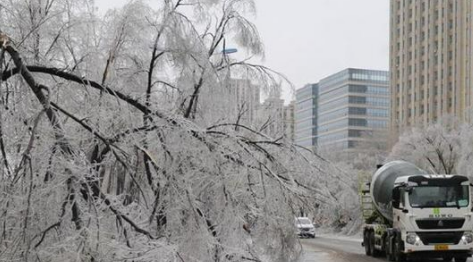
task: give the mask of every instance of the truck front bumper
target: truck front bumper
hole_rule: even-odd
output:
[[[449,258],[456,257],[463,257],[467,258],[472,256],[472,252],[471,251],[463,250],[450,250],[448,251],[417,251],[409,253],[409,252],[405,254],[409,257],[407,258],[420,259],[431,259],[438,258],[451,257]]]
[[[458,244],[454,244],[432,243],[425,244],[419,237],[415,244],[410,244],[404,241],[404,253],[411,257],[426,257],[430,258],[437,257],[468,257],[472,256],[473,252],[473,242],[469,243],[462,238],[454,242]]]

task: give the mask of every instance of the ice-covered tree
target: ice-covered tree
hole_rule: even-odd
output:
[[[453,120],[446,119],[437,123],[424,128],[414,128],[409,132],[404,133],[399,139],[398,143],[394,146],[391,153],[388,158],[390,160],[404,160],[415,164],[427,171],[438,174],[449,174],[456,173],[456,169],[461,156],[462,134],[461,130]]]
[[[256,28],[244,15],[256,9],[252,0],[166,0],[152,7],[140,1],[132,1],[123,8],[111,11],[103,18],[94,13],[93,1],[49,0],[7,1],[0,3],[0,145],[2,160],[0,183],[0,258],[4,260],[61,261],[296,261],[299,250],[294,234],[294,206],[312,206],[316,200],[329,205],[336,199],[325,184],[337,182],[327,177],[333,167],[330,163],[283,140],[271,138],[249,125],[241,125],[229,99],[229,80],[234,76],[245,77],[262,86],[271,86],[282,77],[265,67],[228,57],[221,52],[231,40],[250,57],[262,54],[263,49]]]

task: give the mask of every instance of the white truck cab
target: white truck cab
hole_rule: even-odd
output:
[[[445,261],[465,262],[473,254],[473,220],[471,192],[471,184],[467,177],[459,175],[431,175],[412,164],[404,161],[392,161],[380,167],[373,176],[368,190],[362,190],[362,207],[367,206],[363,199],[371,199],[371,209],[363,209],[363,214],[371,210],[371,215],[365,216],[365,224],[363,230],[363,244],[366,255],[377,256],[384,254],[391,261],[403,261],[413,258],[441,258]]]
[[[451,175],[418,175],[400,177],[395,180],[395,186],[393,190],[393,227],[400,231],[405,254],[422,257],[442,257],[447,259],[455,257],[457,261],[464,261],[473,252],[473,235],[472,206],[470,196],[470,183],[466,177]]]

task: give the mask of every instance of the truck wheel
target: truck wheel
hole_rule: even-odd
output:
[[[388,261],[394,261],[394,257],[392,253],[391,252],[389,241],[390,238],[387,236],[385,236],[384,239],[384,249],[386,257]]]
[[[455,262],[466,262],[467,260],[467,258],[465,257],[455,257]]]
[[[369,235],[369,239],[371,252],[371,256],[376,257],[378,257],[380,255],[380,251],[375,248],[375,235],[374,231],[371,231]]]
[[[394,248],[394,253],[395,261],[398,262],[404,262],[406,261],[406,257],[405,254],[401,252],[401,241],[395,239]]]
[[[365,250],[365,254],[369,256],[371,256],[372,253],[370,241],[370,236],[369,238],[370,234],[369,231],[365,231],[364,234],[363,243]]]
[[[444,256],[443,261],[447,262],[451,262],[452,261],[452,257],[445,257]]]

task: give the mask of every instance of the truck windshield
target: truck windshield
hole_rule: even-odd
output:
[[[466,185],[460,185],[456,186],[421,186],[413,187],[409,195],[409,200],[412,207],[420,208],[433,207],[467,207],[469,203],[469,187]]]

